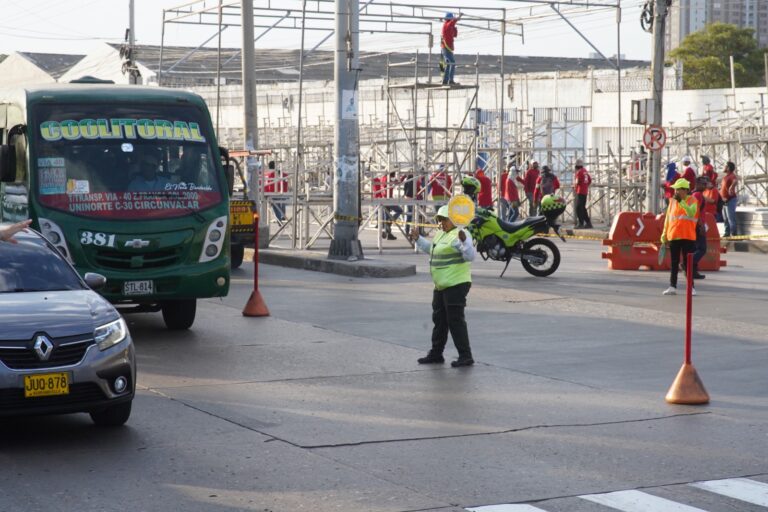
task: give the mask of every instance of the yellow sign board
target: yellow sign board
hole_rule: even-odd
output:
[[[475,204],[469,196],[462,194],[452,197],[448,204],[448,214],[451,221],[456,227],[462,227],[470,224],[475,215]]]

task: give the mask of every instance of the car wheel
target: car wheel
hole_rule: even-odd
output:
[[[126,423],[130,416],[132,402],[130,401],[105,408],[105,409],[90,411],[90,416],[92,420],[97,426],[106,427],[116,427],[121,426]]]
[[[244,257],[244,251],[245,247],[241,244],[233,244],[230,248],[230,252],[231,268],[235,269],[239,268],[242,264]]]
[[[196,312],[196,299],[188,299],[186,300],[177,300],[164,302],[161,307],[163,318],[168,329],[173,330],[185,330],[190,328],[194,323]]]

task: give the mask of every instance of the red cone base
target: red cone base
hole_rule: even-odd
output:
[[[270,316],[269,311],[259,291],[255,289],[251,294],[249,299],[242,312],[243,316],[256,317]]]
[[[674,404],[695,405],[708,403],[710,398],[706,390],[693,365],[684,363],[676,377],[665,398],[666,402]]]

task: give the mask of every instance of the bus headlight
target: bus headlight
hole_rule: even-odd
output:
[[[128,331],[127,326],[122,318],[96,328],[94,332],[94,338],[101,351],[105,350],[121,342],[126,338]]]
[[[206,235],[203,244],[204,248],[201,252],[199,260],[201,263],[211,261],[217,258],[221,253],[225,237],[228,221],[227,216],[215,218],[208,227]]]
[[[67,247],[67,243],[62,230],[57,224],[50,220],[45,218],[38,218],[42,234],[70,263],[74,263]]]

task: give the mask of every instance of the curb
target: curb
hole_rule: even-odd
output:
[[[357,261],[330,260],[325,253],[309,251],[297,251],[273,249],[259,250],[259,263],[305,270],[329,273],[351,277],[391,278],[406,277],[416,275],[416,265],[370,259],[365,259]],[[246,259],[253,259],[253,249],[246,249]]]

